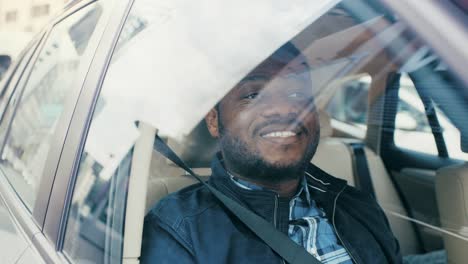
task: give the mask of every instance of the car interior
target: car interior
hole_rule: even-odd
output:
[[[312,79],[317,92],[315,96],[321,129],[319,146],[311,162],[331,175],[346,180],[350,186],[373,193],[389,219],[392,230],[398,240],[406,263],[411,263],[413,256],[427,255],[426,263],[431,263],[434,254],[446,255],[449,263],[463,263],[468,257],[468,235],[466,231],[468,210],[465,192],[468,187],[468,164],[465,160],[451,156],[449,143],[453,141],[460,152],[468,153],[467,124],[463,115],[468,109],[468,95],[465,88],[421,39],[402,22],[386,12],[362,14],[345,5],[338,5],[326,13],[291,40],[303,53],[311,66]],[[206,180],[210,175],[210,162],[217,149],[217,141],[211,137],[203,120],[199,120],[194,129],[182,138],[173,138],[162,133],[151,124],[143,121],[137,123],[138,135],[132,149],[132,155],[125,156],[125,166],[130,175],[127,190],[122,257],[128,263],[139,263],[144,218],[151,208],[167,195],[198,182],[192,176],[153,149],[156,134],[162,137],[186,164]],[[395,121],[399,118],[399,90],[402,85],[402,75],[408,75],[414,85],[414,94],[423,104],[422,116],[427,119],[429,129],[426,134],[434,141],[436,154],[430,154],[404,148],[396,143],[398,126]],[[330,105],[334,98],[351,83],[364,78],[368,79],[366,92],[359,102],[366,105],[365,122],[359,126],[348,122],[340,122],[331,111]],[[458,130],[458,138],[446,138],[437,113],[442,111]],[[99,251],[109,246],[102,240]],[[406,130],[413,130],[411,121]],[[369,179],[363,178],[363,174],[369,174]]]

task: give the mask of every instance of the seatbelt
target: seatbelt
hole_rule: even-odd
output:
[[[368,164],[366,157],[364,148],[365,144],[354,142],[348,144],[350,147],[354,154],[354,160],[356,172],[355,177],[357,181],[357,185],[361,191],[370,194],[374,198],[376,197],[369,169]]]
[[[184,163],[160,137],[156,135],[153,148],[158,152],[187,172],[201,183],[227,208],[243,223],[275,252],[286,261],[291,264],[319,264],[322,263],[309,253],[301,246],[297,244],[286,235],[278,230],[269,222],[252,212],[206,183]]]

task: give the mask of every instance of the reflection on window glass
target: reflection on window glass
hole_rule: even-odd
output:
[[[20,93],[16,91],[20,89],[13,90],[17,87],[17,82],[19,78],[27,64],[30,60],[32,55],[35,50],[38,43],[34,43],[36,44],[30,46],[35,48],[30,48],[26,53],[20,60],[19,64],[14,71],[14,76],[10,76],[11,79],[9,85],[4,87],[0,94],[0,110],[1,114],[0,116],[0,120],[7,120],[7,116],[11,116],[11,112],[7,115],[8,111],[6,111],[9,105],[10,104],[15,106],[19,97]],[[9,122],[4,122],[0,127],[0,141],[3,142],[5,136],[7,131],[8,126],[5,124]]]
[[[65,235],[64,251],[67,256],[75,262],[80,263],[118,263],[121,258],[122,250],[123,220],[125,209],[127,179],[130,172],[131,156],[130,152],[122,159],[112,175],[105,175],[103,171],[105,164],[101,164],[95,160],[92,155],[85,152],[81,158],[81,162],[79,170],[79,174],[76,182]]]
[[[128,182],[132,164],[133,154],[133,145],[139,134],[137,125],[134,121],[126,122],[124,127],[115,126],[114,122],[118,120],[128,121],[128,109],[120,107],[112,108],[116,113],[109,114],[108,110],[109,101],[115,107],[113,98],[105,96],[112,87],[108,85],[109,82],[107,78],[96,106],[81,158],[77,176],[73,189],[73,194],[65,234],[63,251],[68,258],[77,263],[117,263],[121,262],[123,251],[123,240]],[[130,15],[127,19],[127,23],[123,30],[113,56],[113,61],[119,57],[119,50],[126,43],[145,26],[144,21]],[[121,102],[130,98],[120,98]],[[84,42],[79,46],[87,46]]]
[[[368,93],[371,82],[371,78],[368,74],[349,81],[347,81],[339,87],[327,106],[327,111],[333,119],[332,121],[337,134],[363,139],[365,135],[367,127],[368,105]]]
[[[28,81],[21,95],[14,94],[16,99],[10,105],[11,114],[19,96],[21,101],[16,111],[2,155],[2,168],[15,189],[29,208],[33,206],[50,146],[53,142],[52,136],[63,109],[67,96],[73,83],[84,76],[76,76],[81,56],[78,43],[88,43],[93,35],[94,30],[102,11],[100,5],[92,5],[73,15],[57,25],[51,32],[38,57]],[[72,28],[78,28],[82,25],[87,27],[82,27],[79,34],[70,34]]]

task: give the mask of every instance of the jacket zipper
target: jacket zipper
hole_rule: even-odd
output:
[[[336,228],[335,221],[335,216],[336,204],[339,197],[344,190],[345,190],[346,186],[337,194],[337,195],[334,200],[333,208],[332,221],[333,227],[336,234],[339,240],[343,246],[350,256],[353,262],[357,264],[359,264],[358,263],[350,251],[347,249],[345,244],[341,238]]]
[[[277,217],[278,201],[278,195],[275,195],[274,213],[273,217],[274,227],[277,228]],[[281,260],[282,264],[286,264],[284,259],[282,257]]]
[[[277,228],[277,217],[278,201],[278,195],[275,195],[274,213],[273,217],[274,227]]]

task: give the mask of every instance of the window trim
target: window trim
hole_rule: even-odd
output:
[[[36,225],[43,230],[50,197],[55,175],[55,173],[68,126],[71,121],[73,111],[76,106],[84,79],[79,82],[74,83],[70,90],[76,92],[74,96],[67,95],[64,105],[64,109],[55,129],[54,136],[57,140],[52,144],[46,160],[44,170],[42,174],[36,199],[34,204],[30,210],[22,200],[20,196],[15,190],[14,186],[9,184],[13,191],[21,202],[24,209],[30,214],[29,218],[33,219]],[[10,105],[10,101],[13,95],[19,95],[17,105],[9,107],[9,111],[13,111],[7,119],[1,121],[7,124],[4,140],[1,141],[0,150],[3,151],[4,146],[10,134],[12,123],[15,119],[17,109],[21,104],[23,93],[33,72],[33,68],[46,43],[50,36],[52,30],[69,16],[77,12],[96,1],[97,0],[84,0],[67,11],[65,15],[60,16],[58,20],[51,25],[47,25],[36,45],[35,49],[21,73],[18,77],[12,75],[7,78],[17,78],[10,85],[14,85],[13,89],[9,89],[5,84],[5,88],[11,91],[6,91],[8,98],[7,102],[2,113],[3,116]],[[90,53],[87,58],[83,57],[83,60],[89,61],[89,64],[80,66],[77,71],[87,73],[95,53]],[[106,21],[101,25],[105,28]],[[5,180],[9,183],[9,181],[5,176]]]
[[[101,24],[103,32],[87,72],[87,75],[82,85],[78,100],[73,111],[72,118],[69,124],[64,141],[59,150],[58,161],[58,165],[52,174],[54,181],[50,194],[49,202],[44,223],[43,232],[48,239],[53,242],[57,251],[59,251],[59,255],[66,259],[63,249],[63,242],[68,216],[69,206],[73,192],[73,187],[79,165],[79,161],[86,136],[87,131],[92,115],[90,111],[91,106],[94,105],[97,97],[96,93],[100,88],[112,54],[133,0],[118,0],[113,2],[110,10],[112,14],[105,24]],[[77,11],[78,6],[74,4],[71,9]],[[87,1],[87,4],[103,0]],[[79,9],[85,6],[80,5]]]
[[[8,98],[2,111],[1,115],[0,124],[6,126],[6,129],[4,138],[0,140],[0,156],[3,152],[4,146],[9,136],[11,128],[12,122],[16,114],[17,109],[21,101],[22,94],[31,74],[33,66],[34,65],[47,37],[49,32],[47,30],[41,34],[41,36],[37,42],[34,42],[25,49],[33,48],[34,50],[29,58],[21,58],[28,60],[22,69],[19,69],[18,75],[12,75],[9,81],[13,81],[6,86],[5,87],[5,95]],[[36,204],[30,210],[24,202],[21,197],[16,191],[14,186],[11,183],[3,171],[1,171],[2,176],[8,184],[11,189],[15,194],[20,202],[23,208],[30,216],[33,215],[36,209]],[[18,101],[17,105],[11,107],[11,100],[18,92]],[[37,226],[42,227],[35,217],[32,218]],[[11,116],[5,119],[7,111],[12,111]],[[42,189],[40,187],[37,196],[43,195]],[[7,204],[10,206],[19,207],[19,205]],[[29,51],[24,51],[24,55],[25,57]],[[21,63],[20,61],[16,67],[18,67]],[[15,215],[16,218],[19,215]],[[26,225],[26,229],[29,229]]]
[[[4,202],[9,211],[11,218],[16,226],[21,227],[18,230],[30,244],[36,234],[40,233],[40,228],[31,216],[30,212],[23,203],[11,184],[10,184],[3,171],[0,171],[0,199],[3,199]]]

